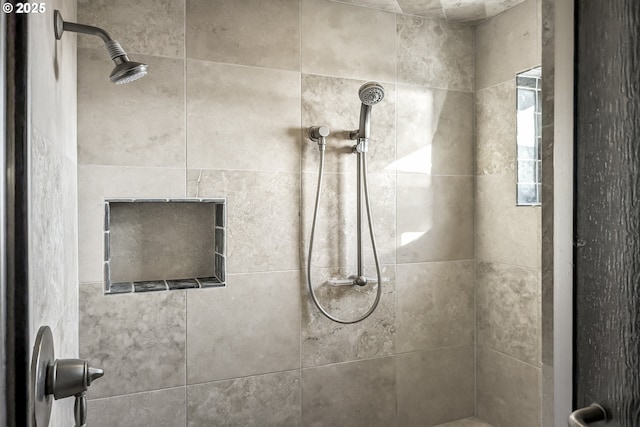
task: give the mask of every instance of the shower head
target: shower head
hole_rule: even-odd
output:
[[[359,97],[363,104],[370,106],[372,106],[378,103],[383,100],[385,94],[383,86],[376,82],[368,82],[361,86],[358,93]]]
[[[105,43],[111,58],[116,65],[109,77],[111,82],[117,84],[125,84],[139,79],[147,75],[147,65],[139,62],[130,61],[126,53],[117,41],[112,40]]]
[[[361,139],[368,139],[370,134],[370,119],[372,106],[382,101],[384,97],[384,89],[382,85],[376,82],[367,82],[361,86],[358,92],[359,97],[362,102],[360,116],[360,125],[356,135]]]
[[[99,36],[104,42],[111,59],[116,65],[109,77],[111,82],[117,84],[122,84],[131,82],[139,79],[147,75],[148,66],[142,63],[130,61],[126,53],[117,41],[113,40],[109,34],[103,29],[96,27],[64,21],[60,12],[57,10],[54,11],[54,28],[56,39],[60,40],[65,30],[68,31]]]

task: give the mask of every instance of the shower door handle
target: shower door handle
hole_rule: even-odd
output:
[[[600,405],[596,403],[594,403],[588,407],[582,408],[575,411],[570,415],[568,423],[569,427],[586,427],[595,422],[604,421],[608,419],[607,411]]]

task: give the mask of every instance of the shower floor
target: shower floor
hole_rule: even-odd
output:
[[[487,423],[476,417],[454,421],[450,423],[442,424],[435,427],[493,427]]]

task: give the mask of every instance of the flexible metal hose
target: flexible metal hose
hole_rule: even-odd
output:
[[[308,288],[312,299],[315,305],[321,313],[332,321],[343,324],[352,324],[357,323],[366,319],[374,312],[378,305],[381,297],[382,283],[382,279],[373,226],[369,198],[367,172],[366,153],[358,153],[358,163],[362,162],[364,194],[369,228],[377,275],[377,289],[375,301],[372,306],[364,315],[357,319],[353,320],[348,320],[340,319],[332,315],[322,306],[318,300],[312,285],[311,278],[311,262],[315,232],[324,172],[324,162],[325,158],[324,147],[321,147],[317,189],[315,203],[309,246],[307,265],[307,278]],[[359,187],[357,191],[362,191]],[[357,213],[361,216],[361,211]]]

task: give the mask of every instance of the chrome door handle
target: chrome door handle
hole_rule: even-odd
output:
[[[594,403],[588,407],[582,408],[575,411],[570,415],[568,423],[569,427],[587,427],[591,423],[600,421],[604,421],[608,419],[607,411],[600,405],[596,403]]]

